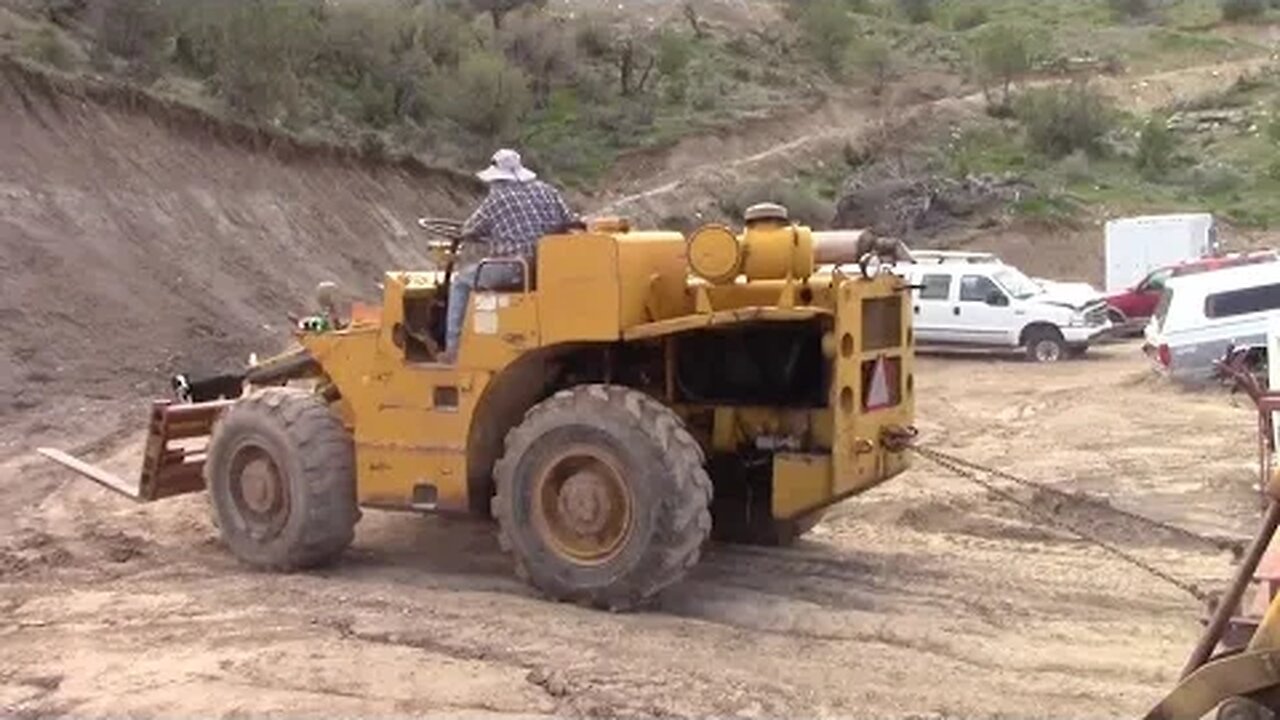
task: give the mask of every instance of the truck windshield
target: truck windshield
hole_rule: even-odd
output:
[[[1041,286],[1014,268],[1006,268],[993,273],[993,278],[1013,296],[1018,299],[1026,299],[1046,292]]]

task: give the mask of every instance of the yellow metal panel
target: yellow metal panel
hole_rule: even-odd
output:
[[[678,233],[666,232],[636,232],[617,236],[618,267],[620,275],[619,326],[624,329],[654,321],[687,313],[692,307],[685,295],[688,273],[685,238]]]
[[[519,355],[540,345],[538,303],[536,294],[473,292],[468,307],[459,348],[458,365],[462,367],[495,370],[501,369],[516,359]]]
[[[830,403],[833,413],[833,447],[834,491],[838,495],[862,492],[906,469],[908,462],[905,454],[888,452],[881,443],[883,431],[891,427],[908,427],[914,420],[914,354],[909,335],[911,325],[910,302],[901,302],[905,346],[866,353],[864,346],[862,303],[864,299],[889,297],[902,292],[902,281],[891,275],[883,275],[871,280],[855,277],[842,278],[836,287],[835,368]],[[880,356],[901,359],[901,401],[897,406],[868,412],[863,411],[861,366],[863,362]]]
[[[829,313],[817,308],[800,308],[784,309],[768,307],[746,307],[732,310],[725,310],[703,315],[689,315],[631,327],[624,332],[624,338],[628,340],[637,340],[663,336],[706,327],[718,327],[760,322],[803,321]]]
[[[830,456],[826,455],[778,453],[774,456],[773,470],[772,514],[776,519],[788,519],[828,504],[832,498],[832,466]]]
[[[541,314],[542,343],[546,345],[577,341],[611,341],[619,338],[620,288],[617,242],[609,235],[578,234],[562,236],[549,236],[540,241],[538,248],[537,296]]]
[[[466,440],[474,408],[491,374],[446,366],[406,363],[403,350],[377,327],[350,331],[307,336],[302,340],[343,395],[345,414],[354,425],[357,456],[357,495],[362,504],[407,508],[412,502],[414,485],[429,484],[436,486],[438,507],[445,510],[467,510]],[[456,398],[456,405],[436,407],[437,388],[445,389],[442,397]],[[389,306],[383,316],[394,318],[397,311]]]
[[[752,279],[805,278],[814,272],[813,238],[810,230],[799,226],[763,224],[748,228],[742,237],[745,248],[742,271],[745,276]]]

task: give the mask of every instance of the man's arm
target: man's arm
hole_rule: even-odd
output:
[[[493,208],[492,195],[489,195],[463,224],[460,233],[462,241],[472,241],[489,235],[493,222]]]
[[[560,216],[561,227],[570,228],[579,222],[578,216],[573,212],[564,199],[561,193],[553,189],[553,193]]]

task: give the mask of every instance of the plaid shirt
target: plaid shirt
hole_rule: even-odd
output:
[[[463,266],[473,264],[487,257],[508,257],[519,256],[532,260],[537,241],[544,235],[563,229],[574,217],[559,193],[548,184],[536,180],[524,183],[500,181],[491,184],[488,195],[479,207],[463,225],[462,234],[465,240],[460,259]]]

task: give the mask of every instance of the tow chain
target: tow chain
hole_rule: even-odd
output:
[[[1230,540],[1208,537],[1156,520],[1114,507],[1105,501],[1068,492],[1003,471],[983,466],[933,449],[921,447],[913,443],[906,443],[905,448],[962,478],[1013,504],[1018,506],[1048,523],[1094,545],[1117,558],[1190,595],[1200,602],[1211,604],[1214,598],[1194,584],[1180,579],[1066,521],[1019,498],[1007,489],[992,482],[987,478],[996,477],[1026,487],[1046,492],[1070,501],[1090,505],[1144,524],[1210,544],[1216,548],[1239,552],[1239,543]]]

